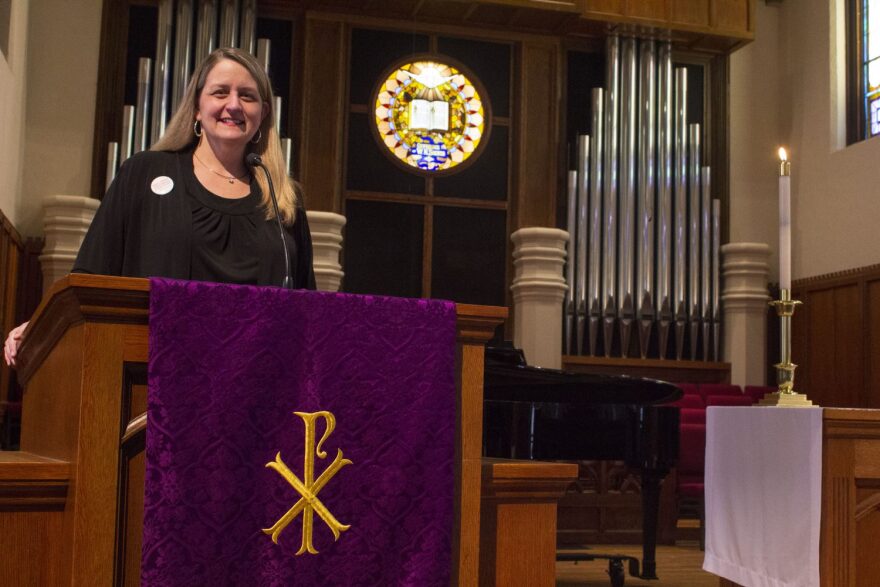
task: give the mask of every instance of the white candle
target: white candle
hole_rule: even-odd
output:
[[[780,161],[779,190],[779,212],[780,234],[779,257],[780,289],[791,290],[791,210],[790,187],[790,163],[787,159],[785,148],[779,148]]]

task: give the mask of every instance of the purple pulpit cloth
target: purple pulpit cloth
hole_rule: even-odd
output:
[[[151,279],[149,385],[144,522],[141,580],[144,586],[429,586],[450,584],[453,516],[455,405],[455,306],[448,302],[324,293]],[[273,544],[272,529],[281,530]],[[310,417],[312,436],[306,434]]]

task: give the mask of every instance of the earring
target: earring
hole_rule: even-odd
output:
[[[202,135],[201,127],[200,122],[199,120],[196,120],[193,125],[193,131],[196,137],[201,137]]]
[[[258,133],[255,136],[251,141],[253,144],[259,143],[262,137],[261,129],[258,129]]]

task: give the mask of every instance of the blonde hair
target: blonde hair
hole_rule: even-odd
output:
[[[199,99],[209,73],[217,63],[225,59],[231,60],[243,66],[256,82],[260,98],[267,113],[259,128],[260,141],[248,144],[248,151],[258,154],[274,180],[280,216],[283,223],[289,225],[294,223],[296,212],[296,193],[293,180],[289,175],[285,164],[278,134],[276,130],[271,84],[265,71],[250,53],[236,48],[221,48],[212,52],[198,67],[187,86],[179,107],[170,120],[163,135],[150,149],[154,151],[179,151],[194,148],[198,141],[193,128],[195,122]],[[263,173],[255,172],[255,177],[262,193],[262,203],[267,220],[275,217],[271,201],[268,183]]]

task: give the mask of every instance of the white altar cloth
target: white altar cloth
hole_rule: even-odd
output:
[[[704,570],[748,587],[819,587],[819,553],[822,459],[822,408],[726,407],[707,408],[707,437],[705,475],[705,547]]]

